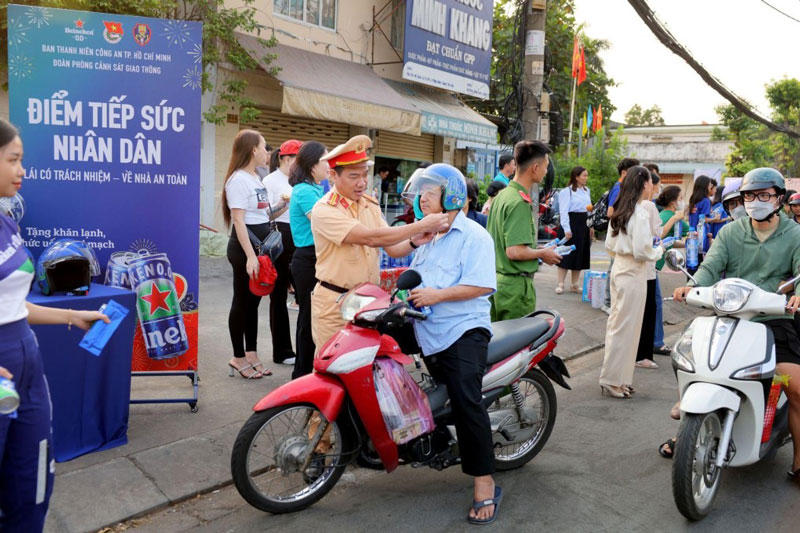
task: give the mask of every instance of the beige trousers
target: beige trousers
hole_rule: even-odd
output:
[[[342,319],[339,307],[339,303],[337,301],[341,294],[323,287],[318,283],[311,295],[312,317],[312,335],[316,348],[315,356],[317,356],[323,346],[329,339],[346,325],[346,321]]]
[[[599,381],[601,384],[613,386],[632,385],[636,356],[641,331],[647,294],[648,262],[634,260],[631,255],[616,255],[611,271],[610,282],[611,299],[612,303],[607,325],[605,341],[605,355]]]

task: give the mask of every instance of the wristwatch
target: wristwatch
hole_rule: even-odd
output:
[[[419,246],[415,244],[411,238],[409,240],[409,244],[411,247],[411,248],[415,250],[419,248]]]

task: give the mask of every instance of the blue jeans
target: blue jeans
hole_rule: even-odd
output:
[[[656,318],[654,338],[654,347],[657,348],[664,346],[663,308],[663,302],[658,273],[656,275],[655,295],[656,303]]]

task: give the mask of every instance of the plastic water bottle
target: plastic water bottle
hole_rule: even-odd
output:
[[[669,248],[674,245],[675,239],[674,237],[667,237],[660,241],[660,243],[666,251]],[[654,247],[656,246],[658,245],[654,245]]]
[[[19,406],[20,403],[20,399],[13,382],[6,378],[0,377],[0,414],[4,415],[8,415],[15,412]]]
[[[705,215],[700,214],[699,217],[697,226],[698,242],[698,252],[702,254],[705,252],[704,247],[706,231],[705,225]]]
[[[558,239],[558,238],[549,242],[541,247],[544,249],[555,247],[556,247],[566,242],[566,238]],[[543,260],[538,258],[538,262],[540,265],[543,264]]]
[[[682,222],[683,221],[680,220],[676,221],[673,227],[673,236],[675,240],[680,240],[682,236]]]
[[[698,233],[694,227],[690,227],[686,244],[687,255],[686,256],[686,266],[690,269],[696,269],[699,265],[698,237]]]
[[[555,252],[559,255],[563,257],[569,254],[576,249],[576,245],[561,245],[563,246],[558,246],[555,250]]]

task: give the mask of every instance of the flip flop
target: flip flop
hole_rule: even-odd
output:
[[[655,354],[662,355],[671,355],[672,348],[668,345],[664,345],[653,349],[653,353]]]
[[[676,438],[671,438],[659,446],[658,451],[661,456],[668,459],[672,459],[674,455],[675,448],[676,442]]]
[[[495,488],[495,496],[494,498],[481,501],[473,501],[471,508],[477,512],[480,509],[493,505],[495,506],[494,512],[489,518],[481,520],[467,515],[467,519],[469,523],[477,525],[484,525],[489,524],[495,521],[498,515],[500,503],[502,501],[503,493],[502,488],[496,485]]]
[[[639,368],[652,369],[658,369],[659,367],[656,363],[650,360],[643,360],[635,363],[635,366]]]

